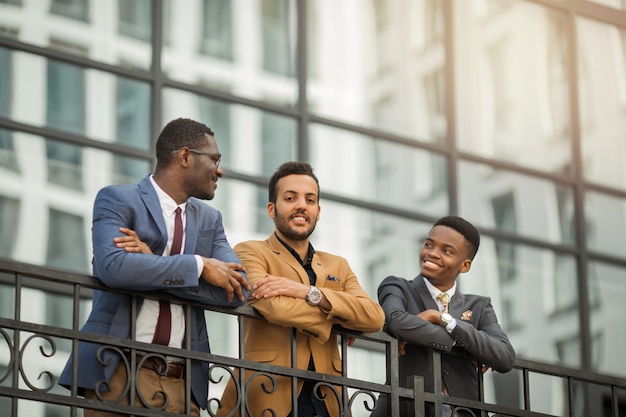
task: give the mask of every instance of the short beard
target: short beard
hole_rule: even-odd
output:
[[[307,230],[300,232],[295,229],[288,226],[289,218],[280,214],[276,208],[274,209],[275,215],[274,222],[277,230],[285,237],[291,240],[296,241],[303,241],[308,239],[315,229],[316,225],[316,221],[311,222],[311,227]]]

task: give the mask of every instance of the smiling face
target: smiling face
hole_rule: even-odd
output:
[[[223,172],[219,165],[221,155],[214,137],[206,134],[206,139],[205,144],[188,151],[188,158],[192,159],[190,162],[190,166],[185,179],[185,187],[188,191],[188,195],[206,200],[210,200],[214,198],[218,179],[223,176]]]
[[[470,258],[469,248],[465,238],[462,234],[449,227],[441,225],[438,225],[432,228],[420,252],[421,271],[423,276],[427,278],[435,287],[442,291],[446,291],[453,286],[458,275],[465,272],[469,271],[472,261]]]
[[[315,229],[316,224],[319,219],[320,209],[318,202],[318,196],[319,192],[317,184],[313,178],[308,175],[293,174],[281,178],[277,184],[277,197],[275,203],[268,202],[268,216],[274,220],[276,231],[279,237],[292,246],[299,242],[306,241]]]

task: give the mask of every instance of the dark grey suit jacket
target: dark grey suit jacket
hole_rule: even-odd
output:
[[[400,340],[408,341],[405,355],[399,357],[400,386],[406,386],[407,378],[416,375],[424,377],[426,391],[433,392],[433,380],[428,369],[428,348],[442,350],[442,371],[443,381],[451,396],[474,400],[479,400],[478,381],[478,372],[474,362],[486,365],[499,372],[506,372],[512,369],[515,361],[515,351],[498,322],[489,297],[461,293],[457,291],[450,301],[449,312],[457,321],[456,328],[450,333],[444,328],[417,317],[418,313],[427,309],[438,309],[425,284],[421,274],[411,281],[393,276],[389,276],[379,285],[378,292],[379,301],[385,312],[386,322],[385,329]],[[373,416],[385,416],[386,403],[383,398]],[[452,354],[452,352],[464,354],[464,357]],[[471,310],[471,314],[466,313],[462,318],[463,313]]]

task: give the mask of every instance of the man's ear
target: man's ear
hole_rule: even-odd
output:
[[[275,215],[275,204],[271,202],[268,202],[267,205],[267,210],[268,216],[272,219],[274,219]]]
[[[460,273],[464,273],[469,271],[471,269],[472,261],[472,260],[468,258],[469,259],[465,259],[462,264],[460,269]]]

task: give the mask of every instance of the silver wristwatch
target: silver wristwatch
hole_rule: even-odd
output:
[[[322,299],[322,292],[316,287],[311,285],[308,293],[306,299],[307,303],[312,306],[318,306]]]
[[[445,328],[446,328],[449,323],[453,320],[453,317],[448,313],[443,313],[441,314],[441,318],[440,325]]]

